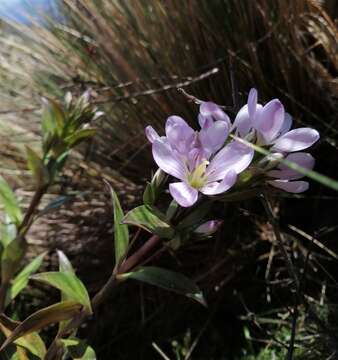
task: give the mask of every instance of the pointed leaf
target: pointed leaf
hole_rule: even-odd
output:
[[[43,102],[42,125],[42,131],[44,139],[49,135],[55,135],[53,134],[61,135],[64,125],[65,121],[65,117],[63,111],[61,107],[58,103],[51,99],[43,98]]]
[[[96,133],[96,129],[92,128],[85,128],[87,129],[82,129],[67,137],[65,140],[69,147],[73,147],[84,140],[94,136]]]
[[[72,357],[73,360],[96,360],[96,356],[95,352],[92,347],[88,345],[85,341],[77,339],[78,338],[70,338],[68,339],[61,339],[61,342],[68,348],[69,352]]]
[[[87,192],[76,192],[67,195],[63,195],[59,196],[46,205],[38,214],[37,216],[39,217],[43,216],[47,214],[74,200],[75,197],[80,196],[86,193]]]
[[[117,195],[115,191],[114,191],[109,184],[114,211],[114,234],[115,256],[115,260],[117,265],[125,255],[128,248],[129,242],[129,236],[128,225],[122,223],[123,218],[124,214],[122,209]]]
[[[156,196],[153,185],[149,182],[148,182],[144,191],[143,196],[143,203],[146,205],[152,205],[155,203],[156,197]]]
[[[40,336],[35,332],[26,335],[14,341],[15,344],[20,346],[26,349],[36,356],[40,359],[44,359],[46,353],[46,349],[45,345]],[[3,314],[0,314],[0,328],[3,333],[8,338],[20,323],[9,318]]]
[[[44,166],[42,158],[31,148],[27,146],[26,145],[27,161],[28,167],[32,173],[36,181],[38,186],[44,182],[44,181],[47,182],[48,173]]]
[[[10,242],[16,238],[17,234],[17,227],[15,223],[11,220],[7,214],[6,213],[4,217],[4,221],[0,226],[0,240],[3,248],[5,248]]]
[[[14,279],[12,282],[11,286],[7,292],[6,297],[5,306],[7,306],[28,284],[29,278],[34,272],[36,272],[41,265],[44,258],[47,252],[45,252],[40,255],[34,259],[27,265],[24,268]]]
[[[206,306],[206,303],[202,293],[195,283],[184,275],[161,268],[148,266],[139,268],[139,270],[132,272],[119,275],[119,278],[129,278],[140,281],[163,288],[164,289],[176,292],[184,295],[195,300],[205,306]]]
[[[62,272],[70,272],[74,274],[75,274],[75,271],[70,261],[66,255],[61,250],[57,250],[57,252],[59,260],[59,271]]]
[[[128,224],[134,225],[142,228],[152,233],[164,238],[172,238],[174,235],[174,230],[171,225],[167,223],[165,219],[165,215],[155,208],[148,205],[143,205],[134,209],[127,213],[123,220],[123,223]]]
[[[69,272],[74,274],[75,276],[75,271],[71,263],[67,257],[62,251],[58,250],[57,251],[57,252],[59,260],[59,272]],[[69,294],[61,290],[61,301],[72,300],[72,297],[68,295]],[[59,333],[64,329],[69,322],[70,321],[63,321],[59,323],[59,327],[58,332]]]
[[[1,279],[3,283],[8,283],[13,277],[20,267],[21,262],[26,252],[27,246],[27,242],[22,236],[18,236],[8,244],[4,249],[1,258]]]
[[[58,289],[66,294],[68,298],[76,301],[84,306],[87,312],[91,313],[91,305],[89,296],[87,290],[82,282],[73,272],[68,271],[66,272],[49,272],[41,273],[31,276],[31,279],[39,281],[44,282]]]
[[[14,193],[9,185],[5,180],[5,179],[0,176],[0,203],[3,205],[5,213],[7,214],[14,223],[18,225],[22,220],[22,213],[18,204],[17,199]]]
[[[75,301],[65,301],[50,306],[40,310],[36,312],[31,315],[16,327],[12,333],[2,345],[0,351],[1,351],[10,344],[21,337],[36,331],[38,331],[47,326],[53,323],[73,318],[80,313],[83,307],[82,305]]]

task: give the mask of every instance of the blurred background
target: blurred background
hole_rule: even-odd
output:
[[[61,179],[46,198],[46,203],[60,194],[72,195],[72,200],[52,214],[40,219],[29,235],[31,257],[47,248],[50,255],[45,266],[50,269],[56,266],[55,249],[61,249],[70,257],[79,275],[94,294],[110,275],[113,262],[112,217],[108,194],[103,191],[103,179],[109,180],[118,192],[126,209],[141,203],[142,189],[154,168],[150,148],[144,134],[145,125],[151,124],[160,132],[167,117],[175,113],[195,125],[198,108],[176,89],[183,88],[197,98],[232,107],[234,99],[239,106],[244,104],[251,86],[258,89],[261,102],[278,97],[294,118],[296,126],[312,126],[321,132],[321,141],[312,152],[317,160],[315,171],[338,178],[338,134],[337,111],[338,79],[337,2],[333,0],[91,0],[0,0],[0,173],[13,184],[23,204],[27,204],[32,194],[32,187],[24,160],[24,144],[35,145],[39,142],[41,95],[61,100],[68,90],[78,95],[91,88],[95,104],[106,113],[96,124],[98,131],[96,137],[73,154]],[[275,237],[259,201],[252,200],[216,208],[214,215],[226,221],[216,238],[200,241],[193,239],[175,254],[169,254],[153,261],[193,277],[205,292],[209,307],[205,309],[183,298],[138,283],[125,286],[104,305],[95,319],[81,330],[96,350],[99,359],[170,359],[265,360],[285,358],[292,320],[289,309],[292,304],[289,294],[290,280],[275,243]],[[317,311],[317,319],[313,319],[305,308],[301,308],[297,331],[295,359],[338,359],[337,323],[338,319],[337,302],[338,254],[337,193],[313,182],[310,191],[302,195],[273,194],[273,211],[280,217],[281,231],[300,271],[306,270],[304,292]],[[20,299],[22,318],[42,304],[50,303],[57,295],[35,287],[25,292]]]

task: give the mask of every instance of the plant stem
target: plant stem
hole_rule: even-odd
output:
[[[121,265],[119,269],[118,268],[118,273],[122,274],[130,270],[139,264],[144,257],[155,247],[159,244],[160,240],[159,236],[155,235],[154,235],[148,239],[143,245],[140,249],[139,249],[132,255],[123,263]]]
[[[92,303],[93,311],[98,308],[101,303],[105,301],[105,300],[109,295],[112,289],[118,285],[120,281],[116,278],[117,274],[122,274],[128,272],[136,266],[140,264],[146,255],[148,255],[151,250],[159,243],[160,239],[157,235],[154,235],[145,242],[141,248],[140,248],[123,263],[121,265],[116,271],[112,273],[112,274],[106,283],[97,294],[93,297]]]
[[[34,194],[34,195],[27,210],[23,220],[20,225],[18,229],[18,234],[19,232],[21,236],[25,236],[25,235],[29,229],[33,221],[33,217],[36,210],[43,196],[49,187],[46,185],[47,186],[42,186],[38,188]]]

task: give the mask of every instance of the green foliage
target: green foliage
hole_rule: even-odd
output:
[[[62,339],[61,341],[67,348],[73,360],[96,360],[96,356],[95,352],[92,347],[88,345],[85,341],[82,341],[76,338],[69,338],[67,339]]]
[[[50,143],[54,137],[60,137],[63,135],[64,127],[66,120],[64,112],[61,106],[57,102],[52,99],[43,98],[43,104],[42,123],[41,121],[42,129],[42,133],[46,149],[49,149]]]
[[[75,271],[71,263],[67,257],[62,251],[58,250],[57,252],[59,261],[59,272],[71,273],[75,275]],[[72,297],[67,291],[61,290],[61,301],[71,300],[73,298]],[[60,333],[66,326],[69,322],[70,321],[63,321],[59,323],[59,328],[58,333]]]
[[[8,284],[11,279],[20,268],[20,261],[24,258],[27,248],[27,242],[22,236],[18,236],[6,245],[1,255],[1,279],[3,283]]]
[[[70,150],[85,140],[90,138],[96,134],[96,129],[88,127],[90,122],[94,121],[101,113],[94,107],[90,104],[90,95],[87,91],[76,101],[68,96],[64,101],[64,105],[51,99],[44,99],[44,110],[42,116],[42,126],[44,159],[47,159],[51,178],[53,179],[56,172],[62,171],[61,170]]]
[[[92,312],[91,308],[90,299],[87,291],[84,285],[80,279],[71,271],[64,271],[60,272],[52,272],[40,273],[29,277],[34,280],[43,282],[48,284],[58,289],[65,294],[66,294],[67,298],[77,302],[83,306],[88,313]]]
[[[65,138],[65,141],[70,148],[71,146],[71,148],[75,146],[84,140],[90,138],[94,136],[96,132],[96,130],[92,128],[85,128],[87,129],[82,129],[77,131],[69,136]]]
[[[10,220],[14,222],[17,226],[22,220],[22,213],[15,195],[8,183],[7,183],[5,179],[0,176],[0,204],[2,204],[4,208],[5,213],[9,216]]]
[[[39,310],[31,315],[16,327],[10,335],[2,345],[0,351],[6,348],[7,346],[23,336],[27,335],[40,330],[51,324],[70,319],[79,314],[82,309],[82,305],[75,301],[65,301],[50,306],[43,309]]]
[[[174,234],[174,230],[172,226],[166,222],[166,216],[157,209],[148,205],[143,205],[138,207],[137,207],[129,212],[127,214],[123,219],[123,223],[137,226],[144,229],[149,232],[157,235],[164,238],[172,238]]]
[[[46,353],[46,349],[45,345],[40,336],[35,332],[33,332],[28,334],[21,337],[14,341],[15,344],[24,348],[28,350],[30,353],[43,360]],[[7,338],[10,337],[20,323],[9,318],[2,314],[0,317],[0,328],[2,332]]]
[[[143,195],[143,201],[145,205],[154,205],[159,196],[161,189],[167,178],[167,175],[160,169],[158,169],[154,175],[151,181],[152,182],[148,182],[145,188]]]
[[[206,307],[206,303],[202,293],[195,283],[191,280],[183,275],[172,271],[156,267],[147,266],[149,267],[141,267],[136,271],[119,275],[119,278],[124,279],[132,279],[144,282],[153,285],[160,287],[167,290],[173,291],[186,296],[193,299]]]
[[[58,250],[57,251],[59,262],[59,271],[62,272],[71,273],[75,274],[75,271],[71,263],[67,257],[62,251]]]
[[[48,174],[43,162],[43,160],[33,149],[28,146],[26,146],[26,150],[28,167],[32,173],[35,179],[36,186],[37,188],[45,183],[48,183]]]
[[[128,248],[129,240],[129,236],[128,225],[122,223],[123,217],[124,219],[124,214],[122,209],[117,195],[115,191],[109,185],[114,211],[114,234],[115,256],[115,260],[116,264],[119,264],[121,260],[126,254]]]
[[[10,242],[16,238],[17,234],[17,227],[16,225],[10,218],[6,213],[4,216],[4,221],[0,226],[0,241],[3,248],[7,246]]]
[[[34,259],[27,265],[24,268],[20,273],[16,275],[16,276],[11,283],[11,284],[6,294],[5,306],[6,306],[27,286],[29,279],[30,275],[31,275],[38,270],[41,265],[46,253],[42,253],[42,254],[38,256]]]

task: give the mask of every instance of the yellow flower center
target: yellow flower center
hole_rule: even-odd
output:
[[[199,189],[204,186],[207,180],[207,176],[206,178],[205,173],[208,163],[207,159],[195,168],[193,172],[189,173],[187,177],[187,180],[191,187],[196,188],[194,189]]]

